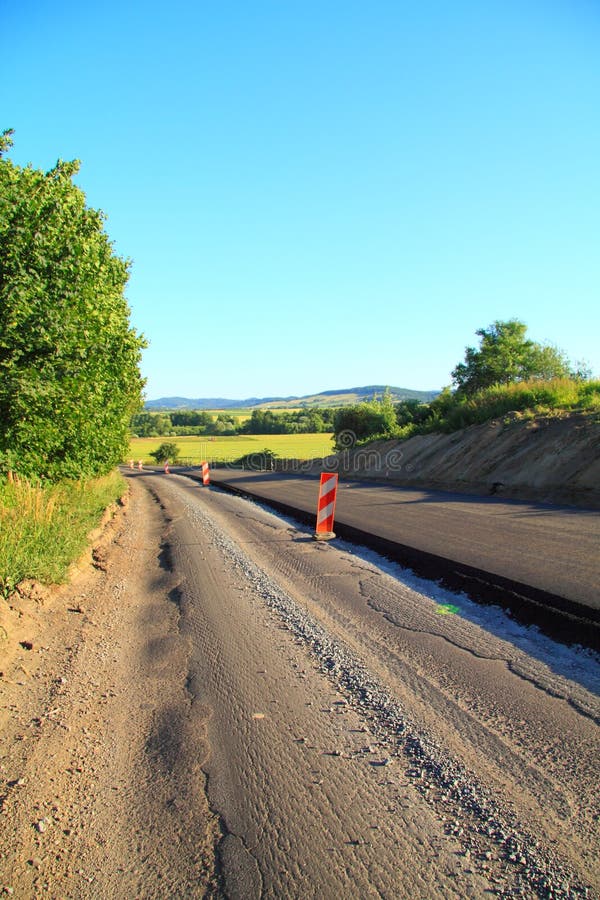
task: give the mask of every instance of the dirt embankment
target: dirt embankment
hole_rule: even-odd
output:
[[[511,415],[450,434],[418,435],[404,441],[382,441],[344,452],[337,457],[339,474],[349,477],[383,479],[395,484],[486,495],[492,494],[541,502],[562,503],[600,509],[600,417],[584,413],[561,416],[547,416],[525,421]]]

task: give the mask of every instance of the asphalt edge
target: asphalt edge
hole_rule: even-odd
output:
[[[547,635],[562,643],[579,645],[600,652],[600,611],[563,597],[517,581],[403,544],[358,528],[336,518],[335,528],[337,537],[376,551],[388,559],[408,568],[419,576],[435,581],[452,590],[462,591],[477,603],[500,606],[521,624],[536,626]],[[285,502],[266,497],[246,487],[240,488],[220,479],[211,486],[242,497],[246,497],[293,518],[310,527],[314,526],[315,514]],[[201,483],[201,477],[189,472],[180,472],[184,476]]]

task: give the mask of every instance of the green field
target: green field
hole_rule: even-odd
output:
[[[248,453],[259,453],[265,449],[269,449],[282,458],[307,459],[329,455],[333,452],[331,433],[316,433],[312,434],[246,435],[223,437],[186,436],[143,438],[131,438],[129,452],[124,462],[134,459],[136,463],[140,460],[146,464],[154,464],[155,460],[149,454],[160,446],[164,442],[174,442],[179,448],[179,458],[183,463],[198,464],[204,461],[213,462],[231,462]]]

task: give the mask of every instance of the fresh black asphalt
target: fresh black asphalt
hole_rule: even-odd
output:
[[[502,604],[523,620],[538,624],[561,638],[597,647],[600,642],[600,515],[599,511],[400,487],[373,482],[340,480],[334,528],[337,535],[373,548],[424,575],[465,590],[475,599]],[[311,525],[315,524],[319,480],[306,476],[213,468],[210,483],[258,499]]]

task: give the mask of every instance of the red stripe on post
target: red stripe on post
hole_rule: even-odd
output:
[[[208,462],[202,462],[202,481],[205,486],[209,485],[210,481],[209,465]]]

